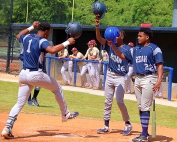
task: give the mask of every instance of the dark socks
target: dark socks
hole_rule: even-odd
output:
[[[105,120],[105,126],[109,127],[109,120]]]
[[[39,90],[36,90],[35,88],[33,98],[37,98],[38,94],[39,94]]]
[[[28,101],[31,101],[31,92],[28,99]]]
[[[142,129],[142,135],[146,137],[148,136],[148,128],[150,116],[150,111],[140,111],[140,117]]]
[[[125,124],[131,125],[130,121],[126,121]]]

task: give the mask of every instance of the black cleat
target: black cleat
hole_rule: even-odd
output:
[[[36,98],[32,98],[32,101],[35,106],[39,107],[39,105]]]
[[[146,137],[141,135],[132,139],[133,142],[149,142],[149,136]]]

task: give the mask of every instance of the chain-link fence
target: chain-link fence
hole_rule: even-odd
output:
[[[3,58],[1,57],[6,58],[7,56],[8,42],[8,27],[0,26],[0,57]]]
[[[7,26],[0,26],[0,60],[1,64],[0,67],[0,71],[13,72],[18,72],[15,74],[18,74],[19,64],[19,58],[21,46],[19,42],[19,41],[16,40],[16,36],[20,29],[15,27],[12,28]]]

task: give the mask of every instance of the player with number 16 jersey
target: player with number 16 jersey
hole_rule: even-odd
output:
[[[106,78],[105,89],[105,98],[104,117],[104,127],[100,129],[98,129],[97,133],[101,134],[109,132],[109,123],[111,115],[111,111],[113,100],[114,94],[115,92],[117,104],[119,108],[122,115],[122,117],[125,123],[125,127],[122,133],[123,135],[127,135],[131,133],[132,127],[131,123],[130,122],[130,118],[126,107],[124,103],[124,92],[125,80],[125,76],[127,73],[126,66],[127,68],[128,63],[132,61],[132,58],[129,46],[124,44],[123,41],[125,35],[124,31],[120,31],[116,28],[114,27],[110,27],[110,30],[106,29],[105,34],[107,30],[108,32],[108,36],[113,37],[114,35],[114,30],[116,34],[117,35],[113,38],[116,40],[114,44],[117,51],[118,50],[119,50],[124,54],[125,60],[123,60],[119,57],[116,55],[115,51],[111,46],[110,48],[109,42],[106,38],[102,38],[100,35],[99,24],[100,19],[96,17],[94,21],[96,26],[96,37],[99,42],[104,46],[104,50],[106,50],[108,54],[109,57],[108,66]]]

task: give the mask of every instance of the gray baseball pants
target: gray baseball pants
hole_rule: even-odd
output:
[[[117,104],[121,112],[123,120],[126,122],[127,120],[128,122],[130,118],[129,117],[127,109],[124,103],[124,90],[125,80],[124,76],[122,76],[116,73],[112,72],[108,70],[107,73],[107,75],[105,87],[105,99],[104,116],[104,120],[110,120],[112,104],[113,102],[114,93],[116,94],[116,98]]]
[[[62,89],[60,85],[55,79],[49,76],[45,73],[41,71],[34,71],[30,72],[27,68],[26,70],[22,70],[19,75],[19,86],[18,95],[18,99],[16,103],[12,109],[11,110],[9,116],[13,116],[11,117],[17,116],[25,104],[33,88],[33,86],[36,86],[44,88],[50,90],[53,94],[54,92],[55,98],[60,108],[61,114],[62,116],[66,115],[69,111],[66,104],[63,94]]]
[[[150,111],[150,107],[151,107],[154,96],[153,90],[152,89],[157,80],[157,76],[155,75],[139,76],[137,75],[135,79],[135,87],[134,85],[136,98],[137,99],[138,105],[139,110],[144,111]]]

